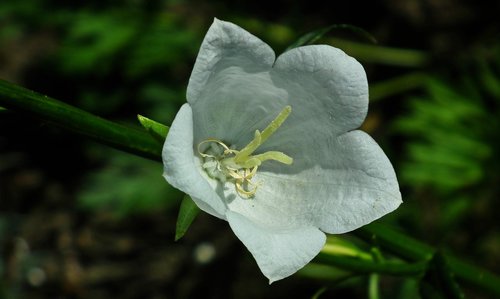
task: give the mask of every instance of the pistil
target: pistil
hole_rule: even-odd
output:
[[[278,115],[262,132],[256,129],[253,140],[240,150],[233,149],[220,140],[212,138],[203,141],[198,144],[198,151],[204,162],[202,166],[210,177],[224,182],[228,180],[232,180],[239,195],[249,199],[254,196],[259,185],[251,181],[256,173],[258,168],[264,161],[273,160],[288,165],[293,164],[293,159],[282,152],[276,151],[270,151],[260,154],[252,155],[284,122],[291,112],[291,106],[286,106]],[[209,147],[202,153],[201,148],[204,144],[209,144]]]

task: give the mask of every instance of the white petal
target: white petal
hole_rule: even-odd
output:
[[[245,245],[254,257],[259,267],[265,276],[269,279],[271,283],[291,275],[300,269],[316,256],[324,245],[326,238],[325,234],[315,227],[311,226],[305,227],[294,227],[274,228],[264,227],[250,220],[246,217],[234,212],[227,212],[227,218],[231,227],[236,235]]]
[[[273,68],[272,77],[276,86],[287,90],[290,96],[289,103],[295,110],[294,117],[302,126],[313,127],[317,130],[322,128],[339,133],[343,133],[359,127],[362,123],[366,115],[368,107],[368,85],[365,71],[361,65],[353,58],[347,55],[339,49],[324,45],[312,45],[293,49],[279,56]],[[308,122],[314,122],[316,125],[307,125]]]
[[[323,206],[320,210],[320,214],[316,218],[316,224],[324,231],[330,233],[343,233],[357,228],[373,221],[396,209],[402,203],[402,199],[397,180],[394,170],[389,160],[377,143],[364,131],[355,130],[338,137],[339,155],[343,161],[335,163],[327,163],[325,167],[335,168],[344,167],[344,180],[347,184],[333,193],[336,200],[324,201]],[[334,175],[331,179],[338,177]]]
[[[275,58],[274,52],[269,46],[253,35],[236,25],[231,23],[222,21],[215,19],[212,25],[208,31],[203,41],[189,81],[187,92],[187,99],[190,104],[194,104],[200,98],[199,94],[205,89],[205,85],[211,80],[212,75],[228,67],[233,66],[241,67],[248,72],[259,72],[270,68],[274,62]]]
[[[170,129],[163,148],[162,155],[164,167],[164,176],[169,183],[176,188],[190,195],[198,206],[206,212],[220,218],[225,219],[226,205],[200,173],[201,168],[199,159],[195,157],[193,145],[193,124],[192,111],[189,104],[184,104],[177,114]]]
[[[234,201],[229,204],[229,209],[252,219],[259,219],[262,225],[272,226],[277,222],[283,222],[289,225],[313,225],[328,233],[341,233],[350,231],[371,222],[396,209],[401,202],[401,196],[395,174],[391,164],[383,152],[371,137],[361,131],[353,131],[330,140],[322,145],[323,151],[316,151],[316,163],[302,163],[300,156],[294,157],[294,163],[302,166],[284,166],[276,164],[262,167],[254,178],[254,182],[261,183],[254,198],[250,201]]]
[[[241,149],[252,139],[256,129],[264,129],[278,114],[287,104],[288,93],[284,90],[276,87],[273,83],[268,72],[250,73],[240,67],[229,67],[220,71],[207,83],[206,88],[200,95],[200,100],[193,104],[195,142],[200,142],[208,138],[214,138],[221,139],[229,145],[234,145]]]

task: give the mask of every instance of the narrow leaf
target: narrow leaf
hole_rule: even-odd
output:
[[[315,293],[311,299],[319,299],[319,297],[328,289],[325,287],[320,288],[316,293]]]
[[[176,241],[183,237],[187,231],[189,227],[195,218],[198,214],[200,210],[189,196],[185,195],[181,203],[177,220],[176,226],[175,241]]]
[[[373,102],[412,90],[424,86],[426,82],[427,77],[425,74],[418,72],[414,72],[399,76],[383,81],[372,84],[369,85],[370,102]]]
[[[161,143],[163,143],[168,133],[169,127],[141,115],[137,115],[138,119],[141,124],[151,136]]]

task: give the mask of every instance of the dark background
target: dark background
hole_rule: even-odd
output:
[[[370,111],[363,128],[377,140],[392,161],[400,180],[404,205],[382,221],[400,227],[410,235],[440,248],[446,248],[488,269],[500,272],[499,183],[500,76],[499,5],[480,1],[422,0],[338,1],[256,2],[236,1],[88,1],[8,0],[0,2],[0,78],[16,83],[115,121],[134,124],[137,113],[170,125],[177,110],[185,101],[185,90],[199,46],[214,17],[236,23],[270,44],[279,55],[302,34],[334,24],[348,24],[367,30],[377,41],[376,45],[363,35],[348,29],[334,29],[318,42],[340,47],[360,61],[367,71],[371,89]],[[199,216],[183,239],[174,243],[176,214],[182,194],[168,186],[161,176],[163,165],[108,148],[36,120],[0,109],[0,298],[310,298],[324,286],[328,287],[320,298],[367,298],[366,276],[338,283],[314,279],[300,273],[270,286],[250,255],[224,222],[204,214]],[[382,277],[381,298],[419,298],[416,279]],[[465,292],[471,298],[489,298],[478,290],[464,285]]]

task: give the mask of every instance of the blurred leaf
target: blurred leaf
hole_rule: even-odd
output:
[[[463,196],[457,195],[453,200],[446,204],[446,208],[442,210],[441,222],[444,227],[448,228],[447,231],[453,231],[454,227],[462,218],[468,214],[471,209],[473,203],[467,195]]]
[[[140,115],[137,115],[138,119],[141,124],[156,140],[162,144],[163,144],[168,133],[169,128],[166,126],[162,124],[150,119]]]
[[[122,90],[111,90],[109,91],[95,90],[91,88],[86,88],[80,92],[79,98],[78,105],[84,109],[100,115],[110,114],[118,110],[123,103],[127,97],[126,93]]]
[[[478,63],[480,70],[479,72],[480,76],[480,82],[483,88],[493,97],[500,99],[500,75],[495,74],[492,66],[485,61],[481,61]],[[500,70],[500,66],[497,66],[499,70]]]
[[[162,13],[143,29],[142,28],[141,34],[134,39],[133,46],[127,56],[127,66],[126,71],[128,76],[135,77],[141,76],[149,72],[157,70],[172,68],[186,60],[185,64],[190,64],[189,59],[197,53],[199,41],[196,34],[192,31],[186,28],[179,30],[183,26],[179,25],[179,17],[174,14],[166,14]]]
[[[67,29],[67,36],[60,53],[61,65],[65,71],[73,73],[94,73],[106,70],[117,57],[118,53],[124,50],[125,46],[133,41],[139,27],[135,19],[118,11],[111,11],[101,14],[83,11],[78,14],[73,16],[73,21]]]
[[[415,279],[411,278],[409,279],[405,279],[403,282],[396,298],[407,299],[421,299],[419,295],[418,294],[419,286],[418,279]]]
[[[150,118],[155,119],[162,123],[171,123],[173,120],[180,106],[185,103],[185,90],[176,86],[168,86],[163,82],[155,82],[153,83],[149,83],[142,88],[138,96],[140,99],[141,105]]]
[[[427,186],[442,192],[453,192],[457,190],[480,182],[485,176],[483,164],[494,152],[484,135],[490,130],[494,119],[484,107],[482,102],[461,93],[453,88],[438,80],[429,78],[426,85],[428,96],[413,99],[410,103],[411,113],[395,122],[395,128],[403,134],[408,136],[410,140],[406,147],[407,157],[401,168],[401,180],[406,184],[420,187]]]
[[[370,102],[374,102],[394,95],[402,93],[407,92],[418,87],[424,86],[427,76],[422,73],[410,73],[379,82],[373,83],[369,85]]]
[[[106,210],[118,217],[123,217],[133,214],[147,213],[156,210],[169,208],[177,201],[181,193],[166,183],[164,179],[161,175],[162,169],[161,165],[155,162],[135,157],[119,152],[113,152],[109,161],[104,168],[89,174],[84,180],[82,184],[81,191],[78,195],[78,200],[81,207],[92,210]],[[103,155],[102,147],[98,153]]]
[[[279,23],[273,23],[265,22],[260,18],[250,18],[246,17],[232,16],[230,21],[238,25],[257,36],[268,43],[274,49],[282,49],[287,47],[296,37],[294,32],[291,28],[286,25]]]
[[[286,51],[302,46],[314,44],[316,42],[329,32],[336,29],[343,29],[351,31],[375,44],[376,42],[375,38],[369,33],[363,29],[352,25],[346,24],[334,24],[323,28],[312,31],[300,37],[285,50]]]
[[[199,214],[200,210],[191,198],[187,195],[185,195],[181,203],[177,220],[176,226],[175,241],[176,241],[183,237],[192,223],[195,218]]]
[[[7,22],[2,22],[2,26],[7,25],[0,30],[0,36],[5,34],[4,30],[9,31],[13,29],[17,31],[21,28],[28,27],[33,24],[42,21],[49,21],[50,17],[48,17],[44,12],[46,1],[41,0],[39,1],[2,1],[0,8],[0,20]]]
[[[387,47],[350,41],[338,38],[325,38],[326,43],[341,49],[349,55],[356,58],[358,60],[370,63],[402,67],[420,68],[424,66],[429,62],[430,56],[426,53],[422,51],[411,49],[406,49]]]
[[[317,291],[316,292],[311,298],[312,299],[319,299],[320,297],[327,289],[326,287],[323,287],[321,288]]]

